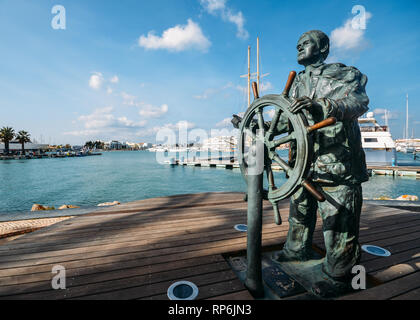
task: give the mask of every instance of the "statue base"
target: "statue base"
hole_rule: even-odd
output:
[[[273,251],[262,253],[262,275],[264,287],[264,299],[271,300],[284,299],[286,298],[312,300],[321,298],[310,292],[315,283],[326,281],[325,275],[321,272],[323,257],[314,251],[312,260],[301,262],[298,261],[284,262],[279,263],[272,260]],[[243,283],[246,279],[247,263],[246,256],[232,256],[227,259],[234,272]]]

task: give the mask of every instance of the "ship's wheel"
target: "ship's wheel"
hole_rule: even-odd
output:
[[[273,205],[276,223],[281,225],[281,219],[278,210],[278,202],[293,195],[300,186],[304,187],[319,201],[325,201],[323,195],[316,189],[308,178],[313,152],[313,144],[312,133],[316,130],[336,123],[336,118],[329,118],[310,127],[303,111],[295,114],[290,111],[290,106],[294,100],[287,96],[296,73],[291,71],[284,93],[280,95],[266,95],[260,98],[258,94],[256,84],[253,82],[254,101],[247,110],[240,124],[239,153],[238,157],[241,171],[247,182],[248,174],[255,174],[254,170],[265,170],[268,183],[268,199]],[[287,179],[280,185],[275,183],[272,166],[279,166],[286,174]],[[289,144],[289,159],[285,160],[275,151],[284,144]],[[271,122],[265,122],[264,116],[269,110],[272,114]]]

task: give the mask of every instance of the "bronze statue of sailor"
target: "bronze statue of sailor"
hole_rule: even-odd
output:
[[[317,208],[323,222],[323,230],[326,253],[322,270],[325,274],[326,281],[314,285],[313,292],[324,297],[335,294],[348,285],[352,267],[360,261],[360,246],[358,241],[359,225],[362,203],[362,183],[368,180],[368,175],[358,122],[358,118],[368,110],[369,100],[365,92],[367,77],[354,67],[349,67],[339,63],[324,64],[329,52],[329,37],[318,29],[303,33],[297,44],[298,62],[306,68],[296,76],[291,88],[291,96],[297,100],[291,105],[291,111],[295,113],[304,108],[309,124],[321,121],[331,116],[337,119],[336,124],[317,131],[314,141],[314,156],[311,169],[312,180],[320,186],[328,201],[318,203],[304,188],[300,188],[290,199],[289,231],[284,249],[273,258],[278,261],[293,260],[306,260],[310,258],[312,239],[316,220]]]
[[[297,45],[297,62],[306,68],[294,78],[290,91],[290,96],[293,100],[289,109],[293,114],[304,113],[310,126],[332,117],[336,119],[335,124],[318,129],[313,135],[313,153],[308,176],[318,187],[327,201],[318,201],[301,185],[290,198],[289,228],[286,242],[282,250],[274,254],[272,259],[279,263],[294,261],[306,261],[312,258],[312,242],[318,211],[322,219],[326,254],[319,271],[322,275],[315,278],[324,280],[313,283],[310,289],[314,294],[323,297],[333,297],[348,290],[350,284],[352,267],[359,262],[361,254],[358,240],[359,232],[359,225],[362,203],[362,183],[368,180],[368,175],[358,122],[358,118],[368,110],[369,100],[365,91],[367,77],[355,68],[339,63],[325,64],[330,48],[328,35],[318,30],[310,30],[301,36]],[[283,113],[278,120],[276,134],[289,131],[288,120]],[[296,149],[292,140],[289,166],[296,160]],[[232,122],[237,128],[241,119],[235,115]]]

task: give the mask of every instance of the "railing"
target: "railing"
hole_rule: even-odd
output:
[[[361,132],[388,132],[388,126],[376,126],[374,127],[360,127]]]

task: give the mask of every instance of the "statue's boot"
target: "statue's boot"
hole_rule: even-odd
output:
[[[345,277],[336,278],[329,275],[325,271],[323,266],[320,271],[322,273],[322,277],[324,281],[317,282],[312,285],[311,292],[315,295],[321,298],[334,298],[350,292],[352,290],[351,285],[351,276]]]
[[[334,298],[350,292],[351,288],[351,287],[348,282],[343,282],[326,280],[324,281],[318,282],[312,285],[311,292],[315,295],[321,298],[327,299],[330,298]]]
[[[279,263],[283,262],[300,261],[305,261],[310,260],[311,257],[308,255],[307,254],[303,255],[289,254],[284,250],[280,250],[280,251],[273,253],[272,258],[273,261]]]

